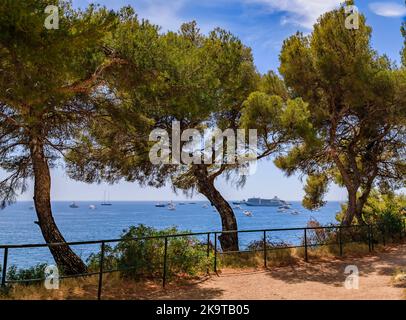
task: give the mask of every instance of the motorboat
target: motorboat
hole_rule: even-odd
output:
[[[244,210],[244,215],[248,217],[252,217],[253,216],[252,211]]]
[[[92,204],[93,205],[89,205],[89,209],[91,210],[95,210],[96,208],[96,206]]]
[[[232,201],[232,204],[237,205],[245,204],[247,202],[244,200],[240,201]]]
[[[165,204],[158,203],[154,205],[156,206],[154,207],[165,207]]]
[[[72,208],[79,208],[79,206],[74,202],[72,203],[71,203],[69,207]]]

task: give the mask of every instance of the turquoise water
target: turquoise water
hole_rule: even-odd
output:
[[[77,202],[79,208],[75,209],[69,207],[69,202],[53,202],[52,206],[56,222],[67,241],[82,241],[118,238],[123,230],[133,225],[143,224],[160,229],[175,226],[182,230],[188,230],[194,232],[221,231],[221,224],[219,216],[213,207],[203,208],[204,204],[209,202],[196,202],[196,204],[177,205],[176,211],[171,211],[166,208],[155,208],[155,202],[113,202],[113,206],[102,206],[97,202]],[[318,212],[312,212],[303,208],[299,202],[292,202],[292,208],[301,211],[298,215],[277,212],[277,208],[271,207],[246,207],[242,205],[243,210],[235,209],[239,230],[256,229],[304,227],[312,217],[324,225],[335,222],[335,215],[340,207],[339,202],[330,202]],[[44,241],[38,226],[33,222],[37,220],[35,210],[30,210],[31,202],[19,202],[0,211],[0,244],[44,243]],[[34,249],[11,249],[9,253],[9,265],[14,264],[21,268],[30,266],[40,263],[54,263],[47,248],[36,248]],[[290,231],[288,232],[278,232],[271,235],[272,240],[294,243],[300,242],[302,232]],[[85,260],[91,252],[99,250],[99,245],[88,245],[73,248]],[[240,234],[240,245],[244,246],[251,241],[260,239],[261,233]],[[246,217],[242,211],[246,208],[253,212],[253,217]],[[91,204],[97,205],[95,210],[88,209]],[[4,252],[0,252],[1,259]]]

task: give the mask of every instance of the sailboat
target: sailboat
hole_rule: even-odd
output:
[[[100,204],[103,206],[110,206],[113,204],[111,203],[110,203],[108,199],[109,197],[106,192],[105,190],[104,195],[103,202]]]
[[[176,209],[176,206],[172,201],[168,203],[168,210],[173,211],[177,210]]]

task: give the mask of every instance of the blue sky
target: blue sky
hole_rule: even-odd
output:
[[[313,25],[319,15],[339,5],[341,0],[205,0],[201,1],[189,0],[100,0],[96,2],[113,9],[117,9],[128,4],[134,7],[140,18],[145,18],[161,26],[163,31],[170,30],[177,30],[181,23],[196,20],[202,31],[206,33],[216,27],[221,27],[230,31],[241,38],[244,43],[252,48],[258,70],[263,73],[271,69],[276,71],[279,65],[278,56],[283,40],[299,30],[305,33],[310,33]],[[172,192],[170,186],[161,189],[141,188],[136,184],[121,183],[113,186],[99,185],[91,185],[70,181],[59,168],[52,172],[53,178],[52,195],[54,200],[101,200],[104,190],[109,190],[112,200],[152,200],[183,199],[184,195],[175,196]],[[385,53],[394,61],[399,62],[403,39],[400,33],[400,26],[406,14],[406,8],[403,0],[383,1],[364,0],[356,2],[357,8],[366,15],[368,24],[373,27],[372,45],[381,54]],[[287,178],[269,161],[261,161],[255,175],[251,176],[243,189],[238,190],[220,179],[217,184],[222,193],[229,199],[240,199],[255,195],[266,197],[277,195],[288,200],[300,200],[303,195],[303,183],[296,177]],[[326,199],[344,201],[346,198],[344,190],[332,186]],[[83,7],[92,2],[87,0],[73,0],[74,5]],[[20,197],[21,201],[32,199],[32,188],[26,194]],[[4,175],[0,171],[0,178]],[[205,199],[198,196],[197,199]]]

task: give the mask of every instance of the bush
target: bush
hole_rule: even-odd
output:
[[[28,285],[33,283],[25,280],[40,280],[44,279],[45,275],[45,269],[47,265],[48,264],[38,264],[34,266],[26,269],[17,269],[17,266],[10,266],[7,271],[7,275],[6,277],[7,281],[20,281],[24,284]],[[2,271],[1,265],[0,268],[0,275]]]
[[[160,230],[142,225],[131,227],[123,232],[121,236],[121,241],[114,247],[106,246],[105,257],[105,262],[104,266],[105,270],[112,269],[122,269],[121,276],[136,279],[142,277],[162,277],[165,245],[164,238],[152,238],[169,235],[180,234],[177,228],[171,228]],[[202,272],[206,272],[207,268],[212,262],[213,253],[207,259],[207,247],[194,237],[168,237],[167,258],[167,274],[168,278],[178,275],[184,275],[195,276]],[[100,253],[91,255],[88,260],[89,268],[94,271],[99,269]],[[134,240],[134,238],[149,238],[151,239]]]
[[[387,232],[398,233],[402,230],[403,222],[406,218],[406,195],[402,194],[397,194],[391,193],[383,194],[373,189],[363,209],[363,218],[367,224],[380,224],[384,225],[388,228]],[[346,204],[341,205],[341,211],[336,217],[338,221],[341,221],[347,208]]]

